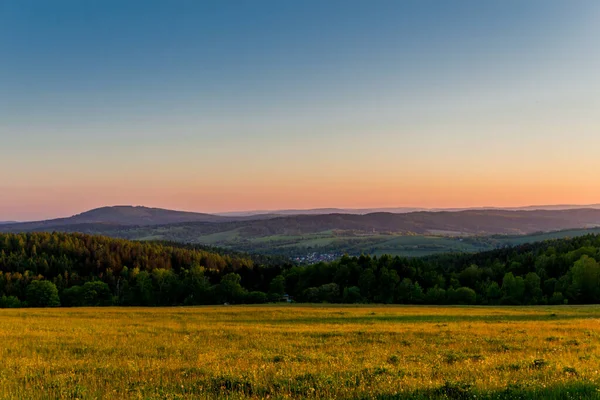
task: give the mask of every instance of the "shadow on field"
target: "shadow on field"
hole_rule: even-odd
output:
[[[379,395],[354,395],[349,392],[344,393],[341,398],[350,398],[360,400],[430,400],[454,399],[459,400],[473,399],[482,400],[559,400],[575,399],[579,400],[600,398],[600,387],[590,383],[579,382],[552,386],[544,388],[510,385],[504,389],[492,391],[474,389],[468,384],[447,382],[438,388]],[[246,380],[232,377],[222,377],[214,378],[204,382],[198,382],[197,390],[188,390],[186,394],[213,395],[217,398],[265,398],[283,396],[287,398],[326,398],[334,394],[331,390],[334,381],[325,382],[321,381],[317,382],[312,374],[305,374],[287,382],[272,383],[266,387],[256,387]],[[162,388],[169,393],[174,388]]]
[[[448,382],[437,389],[427,390],[390,395],[383,395],[375,397],[378,400],[396,400],[413,399],[417,400],[434,399],[455,399],[459,400],[463,399],[506,400],[527,400],[534,399],[538,400],[546,399],[550,400],[577,399],[596,399],[600,398],[600,387],[589,383],[575,383],[542,388],[532,388],[522,387],[518,385],[510,385],[505,390],[491,391],[481,391],[472,389],[470,385],[453,383]]]

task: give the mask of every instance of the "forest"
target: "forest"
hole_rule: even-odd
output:
[[[552,240],[478,253],[445,254],[419,258],[354,256],[345,256],[334,262],[300,266],[285,261],[197,247],[155,242],[139,242],[75,233],[23,233],[19,234],[0,234],[0,307],[95,306],[160,306],[222,304],[254,304],[284,301],[315,303],[449,304],[514,305],[557,304],[590,304],[600,301],[600,235],[590,235],[569,239]]]

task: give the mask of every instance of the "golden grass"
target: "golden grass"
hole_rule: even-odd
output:
[[[140,398],[288,398],[292,397],[349,398],[407,394],[439,388],[449,384],[468,385],[475,391],[501,391],[512,385],[525,389],[539,389],[584,382],[597,386],[600,382],[600,306],[527,307],[503,308],[498,307],[322,306],[218,306],[191,308],[113,308],[0,310],[0,385],[2,398],[19,399],[58,398]]]

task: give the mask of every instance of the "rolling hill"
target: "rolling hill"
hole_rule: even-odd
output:
[[[570,230],[578,235],[600,227],[600,209],[523,210],[480,210],[396,213],[372,213],[364,215],[336,213],[320,215],[262,215],[230,217],[139,207],[120,206],[100,208],[68,218],[36,222],[0,225],[0,232],[18,232],[55,231],[97,234],[134,240],[160,240],[216,246],[246,252],[301,258],[310,253],[326,254],[330,257],[335,254],[380,254],[384,253],[415,256],[453,251],[473,252],[487,250],[522,241],[535,241],[521,235],[541,234],[531,238],[544,238],[550,232]],[[558,233],[558,237],[572,236],[571,233]]]
[[[238,236],[250,238],[277,235],[296,235],[311,234],[329,231],[349,231],[358,234],[391,233],[408,234],[472,235],[492,235],[496,234],[517,235],[571,229],[591,228],[600,226],[600,209],[590,209],[514,211],[500,210],[472,210],[453,212],[417,212],[397,214],[380,212],[363,215],[338,213],[321,215],[298,215],[282,216],[266,215],[251,217],[229,217],[142,207],[118,206],[96,209],[67,218],[3,225],[0,229],[5,232],[60,231],[97,231],[103,233],[119,232],[137,236],[136,232],[152,232],[179,231],[183,236],[171,238],[180,241],[188,241],[198,236],[236,231]]]
[[[177,224],[161,225],[151,228],[157,232],[175,231],[182,235],[176,240],[183,240],[185,236],[194,237],[235,231],[237,236],[248,238],[265,237],[276,235],[303,235],[331,231],[349,231],[358,234],[392,233],[407,234],[437,234],[454,236],[459,235],[488,235],[499,234],[514,235],[570,229],[590,228],[600,226],[600,210],[590,209],[548,211],[544,210],[530,211],[476,210],[454,212],[418,212],[401,214],[385,213],[376,213],[364,215],[344,214],[309,215],[296,215],[257,220],[243,220],[214,223],[198,222],[188,222]],[[134,235],[136,231],[149,231],[144,227],[126,230]]]

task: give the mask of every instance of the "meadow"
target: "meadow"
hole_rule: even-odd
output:
[[[269,305],[265,306],[227,306],[168,308],[0,309],[0,384],[2,399],[80,399],[305,398],[338,399],[471,398],[575,399],[600,397],[600,306],[478,307]]]

